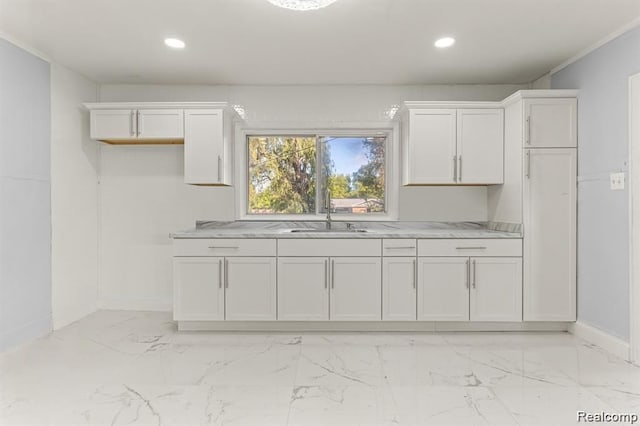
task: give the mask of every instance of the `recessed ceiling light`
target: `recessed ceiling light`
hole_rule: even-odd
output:
[[[164,41],[165,44],[170,47],[173,48],[177,49],[181,49],[185,47],[185,42],[179,39],[173,38],[166,38]]]
[[[299,11],[303,11],[316,10],[327,6],[331,4],[338,0],[267,0],[271,3],[276,6],[292,10]]]
[[[444,48],[452,46],[455,42],[455,39],[451,37],[444,37],[435,41],[434,45],[439,48]]]

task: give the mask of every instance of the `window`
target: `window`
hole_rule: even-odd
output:
[[[248,168],[247,215],[313,215],[325,212],[325,195],[328,187],[331,195],[331,213],[360,215],[385,213],[386,167],[386,136],[362,136],[268,135],[268,136],[247,136]]]

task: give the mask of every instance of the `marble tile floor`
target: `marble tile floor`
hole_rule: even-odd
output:
[[[331,425],[564,425],[577,424],[576,411],[640,414],[640,369],[566,333],[251,333],[177,332],[169,313],[116,311],[100,311],[30,344],[0,354],[0,425],[9,425]]]

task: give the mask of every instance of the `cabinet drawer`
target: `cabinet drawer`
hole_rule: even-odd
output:
[[[389,257],[410,256],[416,256],[416,252],[417,246],[415,239],[384,239],[382,243],[382,252],[383,256]]]
[[[350,257],[357,256],[381,256],[381,239],[310,239],[306,240],[290,239],[280,239],[278,242],[278,252],[279,256],[301,257],[314,256],[323,256],[327,257],[332,256]]]
[[[174,256],[242,256],[276,256],[276,239],[175,239],[173,244],[174,248]]]
[[[522,239],[422,239],[418,241],[418,256],[472,256],[476,257],[483,256],[522,256]]]

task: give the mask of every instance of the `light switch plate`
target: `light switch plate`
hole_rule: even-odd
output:
[[[622,172],[618,172],[614,173],[610,173],[610,189],[613,190],[624,190],[625,184],[625,174]]]

